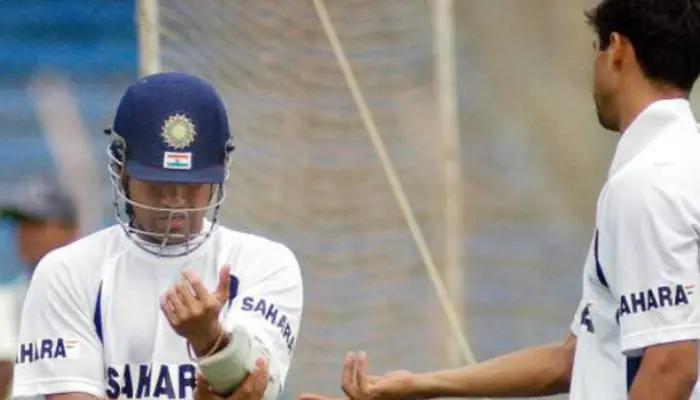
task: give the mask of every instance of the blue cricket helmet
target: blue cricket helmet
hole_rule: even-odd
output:
[[[118,106],[113,127],[105,131],[109,136],[110,176],[114,190],[114,205],[116,218],[128,236],[140,247],[147,251],[160,256],[180,256],[192,252],[206,241],[217,226],[219,209],[225,198],[225,188],[233,145],[224,103],[212,85],[201,79],[184,73],[167,72],[158,73],[141,78],[127,89]],[[176,183],[213,183],[210,203],[204,207],[185,209],[171,209],[142,204],[130,198],[126,176],[149,182]],[[201,232],[148,232],[139,227],[134,218],[133,208],[148,209],[166,213],[171,218],[190,218],[193,212],[203,211],[211,214],[211,220]],[[184,246],[168,246],[170,243],[184,243]],[[150,238],[149,244],[138,238]]]
[[[164,72],[143,77],[127,89],[119,104],[112,129],[123,141],[124,149],[122,162],[128,174],[140,180],[161,182],[219,183],[226,180],[229,154],[233,149],[225,105],[212,85],[200,78],[177,72]]]

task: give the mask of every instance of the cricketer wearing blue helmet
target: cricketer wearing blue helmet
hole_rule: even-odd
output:
[[[128,398],[209,399],[227,398],[274,399],[281,395],[295,346],[303,308],[302,278],[296,257],[285,245],[220,226],[218,215],[223,200],[233,145],[224,103],[212,85],[197,77],[175,72],[154,74],[141,78],[127,89],[119,104],[113,126],[109,130],[109,171],[114,190],[116,224],[48,254],[38,265],[23,308],[13,393],[15,397],[48,397],[54,399]]]

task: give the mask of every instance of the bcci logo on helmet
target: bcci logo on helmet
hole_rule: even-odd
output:
[[[183,149],[189,146],[194,141],[196,134],[195,124],[186,116],[182,114],[176,114],[169,117],[164,123],[161,130],[161,135],[164,141],[170,148],[177,149]]]

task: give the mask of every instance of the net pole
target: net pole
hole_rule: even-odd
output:
[[[435,63],[440,131],[442,141],[445,194],[445,261],[443,275],[452,303],[464,329],[464,302],[462,297],[464,244],[462,243],[463,215],[463,206],[462,167],[461,163],[459,122],[456,86],[455,35],[454,26],[453,0],[432,0],[433,15]],[[464,361],[460,357],[459,347],[452,335],[445,335],[450,339],[445,341],[446,363],[451,366],[458,366]]]
[[[139,48],[139,75],[143,76],[161,71],[160,54],[160,45],[159,4],[159,0],[138,0],[137,5],[136,12]]]
[[[402,183],[390,158],[366,100],[351,66],[323,0],[313,0],[314,7],[327,37],[350,92],[355,102],[366,129],[400,209],[404,217],[435,289],[442,308],[445,313],[449,328],[467,364],[475,364],[477,361],[466,334],[460,322],[460,317],[455,310],[455,306],[451,301],[447,288],[436,264],[404,190]]]

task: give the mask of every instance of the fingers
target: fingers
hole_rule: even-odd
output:
[[[174,287],[175,292],[180,300],[186,307],[191,309],[197,306],[197,299],[193,293],[191,286],[187,280],[183,277]]]
[[[187,319],[193,313],[197,313],[200,308],[197,301],[192,292],[189,282],[183,278],[167,291],[161,298],[160,302],[161,308],[170,322],[181,321]],[[190,273],[195,277],[194,273]]]
[[[230,272],[230,265],[225,265],[219,272],[219,280],[215,294],[220,303],[224,303],[229,298],[230,286],[230,279],[231,281]]]
[[[298,400],[364,400],[373,398],[371,385],[377,382],[382,377],[372,376],[368,376],[368,358],[365,352],[360,352],[358,356],[351,352],[346,355],[343,363],[342,378],[342,390],[350,399],[336,398],[310,393],[305,393],[299,396]]]
[[[367,374],[367,356],[365,352],[360,352],[359,356],[356,361],[355,375],[356,383],[360,391],[363,395],[367,395],[369,392],[369,380]]]
[[[182,276],[184,280],[192,289],[197,299],[204,299],[210,294],[200,278],[192,270],[186,269],[182,272]]]
[[[229,399],[230,400],[258,400],[262,399],[266,390],[268,381],[268,372],[267,363],[262,359],[258,359],[252,372],[246,377],[242,383]]]
[[[345,394],[352,399],[356,399],[360,397],[359,392],[357,386],[355,382],[355,365],[356,357],[354,353],[348,353],[344,359],[342,377],[342,389]]]
[[[179,320],[173,308],[168,300],[168,293],[165,294],[160,297],[160,306],[167,319],[171,324]]]
[[[191,270],[185,269],[182,273],[182,280],[176,284],[166,294],[167,300],[171,305],[174,310],[176,315],[179,315],[188,308],[190,309],[199,304],[198,301],[204,301],[207,305],[213,300],[210,293],[199,276]],[[216,290],[214,294],[220,304],[225,302],[229,298],[230,274],[230,266],[226,265],[219,271],[219,280]]]
[[[175,332],[189,340],[194,347],[196,352],[200,350],[199,345],[206,346],[212,344],[219,332],[218,320],[223,303],[219,301],[216,293],[209,292],[200,277],[191,270],[184,270],[180,281],[175,284],[163,294],[160,300],[161,309]],[[221,274],[225,276],[224,284],[228,286],[230,279],[228,274],[229,268],[224,267]],[[228,289],[225,297],[228,298]]]
[[[204,376],[198,373],[195,379],[195,388],[193,396],[195,400],[217,400],[218,396],[214,392],[212,388],[209,385]]]
[[[182,291],[187,287],[188,293],[182,295],[183,301],[192,300],[188,305],[196,306],[211,309],[219,310],[223,304],[228,298],[228,287],[230,280],[228,272],[226,274],[226,280],[224,283],[226,287],[225,295],[223,296],[223,300],[219,300],[218,292],[210,293],[199,276],[189,269],[185,269],[182,273]],[[202,308],[195,308],[194,312],[201,312]],[[220,281],[218,285],[219,286],[223,285]],[[224,271],[228,271],[225,267]],[[193,291],[195,295],[191,295]]]
[[[261,398],[264,394],[267,387],[269,375],[266,362],[262,359],[258,359],[256,363],[256,368],[253,373],[254,378],[255,377],[253,385],[254,393],[260,394]]]
[[[220,281],[222,277],[226,277],[230,276],[230,272],[231,268],[230,265],[227,264],[222,267],[222,268],[219,272],[220,276],[219,274],[220,279]]]
[[[171,288],[167,291],[165,295],[167,304],[169,304],[178,321],[186,319],[189,313],[188,307],[184,302],[178,293],[177,284]]]
[[[213,390],[206,379],[203,374],[199,373],[198,372],[195,378],[195,386],[204,390],[213,392]]]

